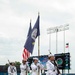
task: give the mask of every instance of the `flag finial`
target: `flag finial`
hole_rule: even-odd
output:
[[[32,21],[30,18],[30,23]]]
[[[38,17],[40,14],[40,12],[38,12]]]

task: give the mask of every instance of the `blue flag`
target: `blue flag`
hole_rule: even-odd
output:
[[[39,36],[40,35],[39,22],[39,15],[37,19],[37,20],[31,32],[31,33],[27,39],[25,44],[24,47],[32,54],[35,43],[35,41],[38,35]]]
[[[38,35],[39,37],[40,33],[39,22],[39,20],[40,16],[38,16],[37,20],[32,30],[32,34],[33,32],[35,34],[35,38],[37,38]]]

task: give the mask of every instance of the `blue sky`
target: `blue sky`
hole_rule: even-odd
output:
[[[41,55],[50,54],[48,53],[49,47],[49,35],[47,34],[47,30],[48,28],[62,25],[69,24],[69,29],[70,30],[66,31],[65,41],[70,43],[70,47],[69,47],[71,55],[71,72],[74,72],[75,70],[74,66],[75,66],[74,54],[75,50],[74,51],[75,47],[75,39],[74,41],[75,37],[75,33],[74,35],[75,29],[74,30],[75,26],[75,0],[39,0],[41,1],[35,0],[0,0],[0,64],[4,64],[7,63],[7,59],[9,59],[11,61],[20,61],[21,63],[22,58],[22,54],[23,48],[26,38],[28,31],[30,20],[31,18],[32,22],[32,27],[33,27],[36,21],[38,14],[39,11],[40,13],[40,29],[41,33],[40,38],[40,53]],[[64,51],[63,44],[63,32],[59,32],[58,35],[58,53],[62,53]],[[52,38],[51,43],[51,51],[54,55],[56,53],[55,48],[56,50],[55,46],[55,42],[56,38],[55,37],[55,32],[53,35],[52,33],[51,40]],[[35,45],[33,55],[37,55],[37,39]],[[66,52],[68,51],[66,48]]]

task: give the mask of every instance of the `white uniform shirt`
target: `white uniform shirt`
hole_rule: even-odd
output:
[[[32,74],[33,75],[38,75],[38,66],[33,63],[31,64]]]
[[[21,72],[20,75],[26,75],[29,70],[30,72],[30,69],[27,63],[25,65],[21,64],[20,67]]]
[[[49,59],[46,64],[47,72],[47,74],[45,75],[56,75],[57,73],[56,67],[54,65]]]
[[[8,75],[17,75],[17,70],[15,66],[11,66],[11,64],[8,68]]]
[[[38,75],[38,68],[39,70],[44,68],[43,65],[42,65],[39,63],[36,64],[36,66],[33,62],[31,65],[32,73],[31,75]]]

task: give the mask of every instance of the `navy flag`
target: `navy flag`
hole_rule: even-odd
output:
[[[27,39],[25,44],[24,47],[32,54],[35,42],[35,39],[38,38],[36,37],[40,35],[39,22],[39,15],[37,19],[37,20],[31,32],[31,33]]]

